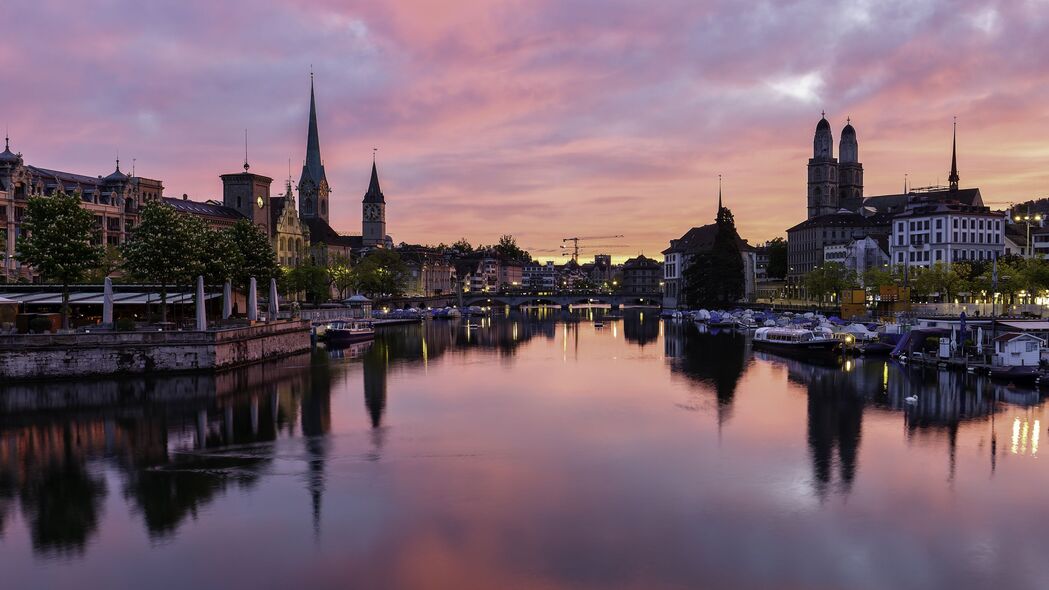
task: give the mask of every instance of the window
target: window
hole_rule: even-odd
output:
[[[937,232],[936,235],[936,241],[937,243],[941,243],[942,241],[942,234],[941,232]]]
[[[953,218],[952,222],[952,226],[954,229],[958,229],[958,220],[957,218]]]
[[[943,253],[942,250],[936,250],[935,257],[936,261],[942,261],[943,257]]]
[[[984,229],[984,220],[982,219],[980,220],[979,221],[979,229],[982,230]]]
[[[937,219],[936,222],[936,229],[942,229],[943,223],[942,224],[943,220],[941,219]]]
[[[961,228],[963,229],[967,229],[967,219],[964,219],[964,217],[961,221]]]

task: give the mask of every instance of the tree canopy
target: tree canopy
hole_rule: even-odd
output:
[[[99,230],[95,223],[94,215],[81,206],[81,199],[77,194],[70,195],[60,191],[52,196],[35,196],[28,199],[21,227],[22,232],[16,244],[16,259],[34,268],[45,280],[62,284],[62,321],[64,329],[69,327],[69,285],[83,279],[87,273],[103,261],[103,248],[93,241]]]
[[[786,277],[788,269],[788,248],[786,240],[782,238],[776,238],[767,243],[768,264],[766,268],[766,274],[769,278],[782,279]]]
[[[396,252],[385,249],[373,249],[353,269],[356,286],[362,291],[372,297],[395,296],[403,295],[408,283],[408,267]]]
[[[744,265],[732,214],[728,208],[722,207],[718,213],[714,241],[710,251],[694,253],[683,275],[683,294],[689,307],[729,307],[743,298],[745,286]]]

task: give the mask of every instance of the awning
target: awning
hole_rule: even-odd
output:
[[[7,300],[11,303],[46,305],[57,305],[62,303],[62,295],[60,291],[41,291],[28,293],[8,292],[0,293],[0,304]],[[156,292],[115,292],[113,296],[114,305],[134,305],[157,304],[161,303],[161,295]],[[71,292],[69,298],[70,305],[104,305],[104,294],[100,292]],[[186,304],[195,302],[195,293],[178,291],[167,293],[167,304]],[[205,300],[217,299],[222,294],[206,293]]]
[[[1021,331],[1049,331],[1049,321],[1000,321],[999,324]]]

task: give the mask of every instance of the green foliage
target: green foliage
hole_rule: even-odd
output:
[[[115,320],[115,329],[118,331],[135,331],[135,321],[131,318],[123,317]]]
[[[839,263],[830,262],[817,267],[804,276],[803,283],[809,297],[821,303],[825,302],[831,295],[856,286],[858,281],[855,273],[849,270]]]
[[[468,240],[464,237],[453,243],[450,248],[457,256],[469,256],[474,254],[474,249]]]
[[[51,328],[51,321],[43,317],[32,317],[28,323],[29,332],[38,334],[43,333],[50,332]]]
[[[286,292],[304,292],[308,302],[316,304],[327,302],[330,298],[330,285],[326,268],[309,263],[287,269],[282,278]]]
[[[123,249],[125,270],[133,277],[141,281],[161,286],[161,320],[167,321],[166,293],[169,286],[180,284],[191,284],[197,275],[203,272],[207,238],[205,234],[208,230],[200,219],[179,213],[173,208],[159,202],[150,202],[142,210],[139,224],[132,232]]]
[[[404,294],[408,281],[408,268],[397,253],[386,249],[374,249],[365,256],[353,270],[356,286],[370,297],[399,296]]]
[[[788,249],[786,240],[782,238],[776,238],[767,244],[767,252],[769,258],[766,273],[769,278],[782,279],[786,277],[788,269]]]
[[[685,300],[690,307],[729,307],[744,297],[744,265],[739,247],[739,239],[734,224],[734,219],[729,209],[722,207],[719,211],[716,223],[717,227],[714,242],[710,251],[697,253],[692,256],[690,264],[683,273],[684,284],[683,293]]]
[[[499,241],[494,247],[496,257],[503,261],[522,262],[526,262],[531,260],[531,256],[517,245],[515,238],[509,234],[505,234],[500,237]]]
[[[955,267],[941,262],[937,262],[928,268],[914,268],[915,274],[911,283],[915,294],[927,297],[935,293],[945,302],[951,301],[953,296],[965,288],[966,282],[959,274]]]
[[[16,258],[22,263],[32,266],[45,280],[61,284],[63,293],[62,326],[68,328],[68,297],[69,285],[82,280],[91,269],[99,265],[103,258],[103,249],[91,241],[99,229],[95,226],[94,215],[82,207],[81,197],[58,192],[52,196],[35,196],[28,199],[22,223],[22,233],[16,245]]]
[[[103,254],[98,265],[87,273],[86,280],[89,283],[101,283],[107,277],[120,270],[123,263],[123,258],[119,247],[112,245],[106,245],[103,250]]]
[[[269,238],[259,227],[246,220],[239,220],[236,224],[227,230],[231,249],[231,255],[236,264],[231,276],[236,284],[246,286],[251,277],[255,277],[260,285],[279,275],[279,270],[276,261],[276,256]]]
[[[328,282],[332,286],[338,291],[340,299],[344,299],[349,295],[348,291],[356,286],[356,278],[353,272],[351,262],[348,257],[336,254],[330,258],[326,269]]]

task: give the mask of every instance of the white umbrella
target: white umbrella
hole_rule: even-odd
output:
[[[269,293],[268,308],[268,321],[276,321],[279,310],[278,299],[277,286],[275,278],[271,278]]]
[[[102,324],[106,326],[112,326],[113,322],[113,290],[111,278],[107,276],[104,280],[103,316]]]
[[[255,277],[251,277],[249,283],[249,287],[247,307],[248,319],[250,321],[258,321],[258,306],[256,281]]]
[[[198,276],[196,292],[196,329],[199,331],[207,331],[207,322],[204,293],[204,280],[202,276]]]
[[[232,294],[231,283],[228,279],[224,284],[223,293],[223,306],[222,319],[226,320],[230,318],[232,314]]]

